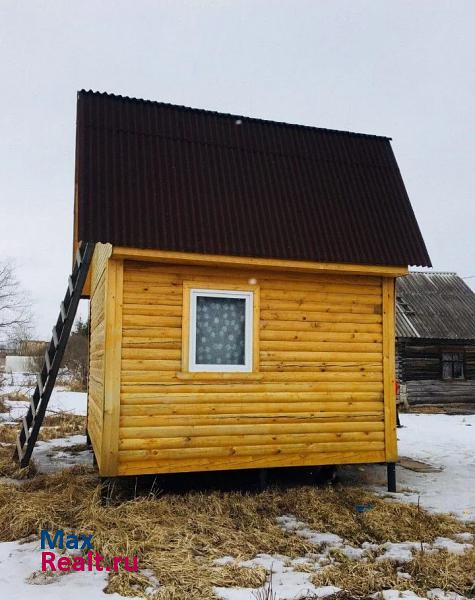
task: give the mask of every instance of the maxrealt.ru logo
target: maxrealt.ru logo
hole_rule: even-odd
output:
[[[119,556],[112,557],[106,565],[104,556],[94,551],[92,542],[93,534],[82,534],[77,535],[71,534],[65,535],[64,530],[58,530],[53,534],[45,530],[41,530],[40,540],[42,553],[41,570],[46,571],[78,572],[83,571],[119,571],[121,564],[125,571],[134,572],[138,571],[138,557],[136,556],[131,559],[129,557]],[[83,555],[68,556],[64,554],[64,550],[84,551]],[[59,553],[51,551],[45,551],[46,548],[63,551],[63,553]]]

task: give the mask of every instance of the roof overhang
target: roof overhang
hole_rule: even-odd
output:
[[[117,246],[113,246],[112,253],[112,258],[126,260],[207,266],[237,268],[250,268],[310,273],[326,273],[348,275],[359,275],[387,277],[397,277],[407,275],[409,267],[403,266],[368,265],[345,263],[334,263],[243,257],[222,255],[189,253],[151,249],[145,249]]]

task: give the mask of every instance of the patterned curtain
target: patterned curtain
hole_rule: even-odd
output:
[[[196,310],[196,364],[229,365],[245,365],[245,299],[239,298],[225,298],[198,296]]]

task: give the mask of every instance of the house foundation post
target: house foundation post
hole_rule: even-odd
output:
[[[388,491],[391,492],[396,492],[396,464],[394,463],[387,463],[387,479]]]
[[[268,471],[266,468],[262,468],[260,469],[259,470],[259,487],[260,491],[264,491],[266,489],[268,481]]]

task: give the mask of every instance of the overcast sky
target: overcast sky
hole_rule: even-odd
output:
[[[262,1],[108,1],[0,0],[0,258],[15,258],[19,277],[34,299],[38,336],[47,337],[55,320],[71,266],[76,90],[84,88],[282,121],[390,136],[417,218],[436,269],[456,271],[463,276],[475,275],[475,82],[475,1],[394,0]],[[466,281],[475,287],[475,277]]]

